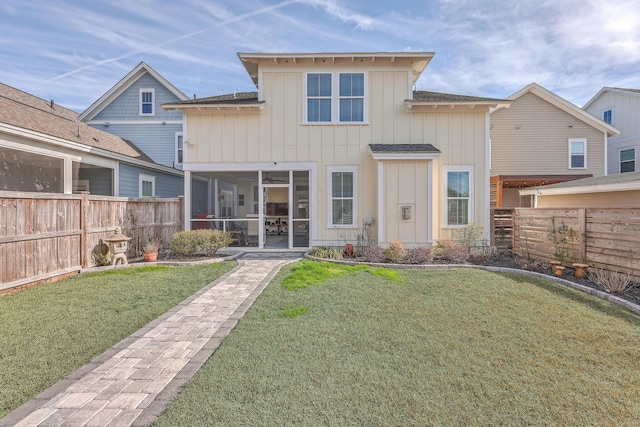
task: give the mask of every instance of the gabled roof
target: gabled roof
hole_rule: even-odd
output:
[[[20,133],[27,133],[32,137],[48,137],[62,145],[78,148],[82,146],[96,148],[146,162],[154,162],[133,145],[119,137],[93,128],[78,120],[78,113],[56,104],[52,101],[47,101],[0,83],[0,128],[7,132]]]
[[[547,195],[570,194],[622,191],[640,190],[640,172],[628,172],[612,175],[588,178],[570,181],[549,185],[520,190],[520,195]]]
[[[80,115],[79,120],[84,121],[91,120],[141,77],[146,74],[150,75],[169,91],[179,99],[184,101],[190,98],[178,89],[147,64],[145,62],[141,62],[115,85]]]
[[[441,105],[446,106],[451,106],[464,105],[472,107],[476,105],[487,105],[493,107],[507,107],[511,104],[511,100],[472,96],[451,94],[426,91],[413,91],[413,99],[406,100],[407,106],[410,110],[413,105],[427,105],[436,107]]]
[[[237,92],[237,93],[214,96],[210,97],[193,99],[162,105],[163,109],[199,108],[237,109],[244,108],[257,108],[262,110],[264,101],[258,101],[258,92]]]
[[[531,83],[507,98],[511,100],[516,100],[527,93],[531,93],[573,116],[578,119],[610,136],[618,135],[620,131],[612,126],[599,119],[561,97],[535,83]]]
[[[624,93],[633,96],[640,96],[640,89],[621,88],[611,87],[604,87],[589,100],[583,107],[585,110],[589,108],[593,102],[599,98],[603,93],[608,92],[613,92]]]
[[[321,60],[329,60],[333,62],[346,59],[354,62],[357,60],[364,60],[371,63],[378,62],[382,60],[392,64],[398,58],[407,58],[411,59],[412,67],[412,82],[415,83],[430,61],[435,54],[434,52],[343,52],[341,53],[238,53],[238,56],[255,84],[258,88],[258,66],[260,61],[264,59],[272,61],[276,64],[285,63],[285,61],[291,61],[295,64],[298,60],[305,59],[310,59],[314,61]]]

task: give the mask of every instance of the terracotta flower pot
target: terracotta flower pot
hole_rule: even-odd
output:
[[[143,254],[145,263],[146,262],[152,262],[157,260],[158,253],[156,252],[154,253],[145,253]]]
[[[576,263],[572,264],[572,265],[575,269],[575,277],[583,279],[586,278],[586,271],[585,271],[589,266],[588,264]]]
[[[562,266],[557,266],[556,265],[554,274],[559,277],[563,277],[562,276],[566,267]]]

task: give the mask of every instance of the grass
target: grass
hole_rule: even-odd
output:
[[[6,414],[140,328],[235,266],[235,261],[210,265],[177,267],[157,266],[109,270],[75,276],[61,281],[0,297],[0,323],[2,330],[0,337],[0,418]]]
[[[267,288],[229,336],[157,422],[156,426],[242,425],[635,425],[640,417],[640,318],[611,304],[540,279],[474,270],[400,271],[396,277],[378,269],[340,267],[302,262],[284,268]],[[284,309],[306,307],[304,315],[280,316]]]

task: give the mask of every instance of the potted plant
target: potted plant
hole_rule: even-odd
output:
[[[145,262],[149,262],[157,260],[159,245],[157,241],[155,240],[151,240],[144,246],[143,250],[143,254]]]

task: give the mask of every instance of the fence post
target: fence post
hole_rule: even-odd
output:
[[[179,231],[184,231],[185,229],[185,209],[184,211],[185,205],[185,197],[184,195],[180,195],[179,197],[178,195],[179,203],[179,223],[180,223],[179,227]]]
[[[80,252],[80,262],[82,267],[86,268],[89,266],[87,250],[88,232],[88,213],[89,209],[88,192],[82,192],[80,200],[80,227],[81,231],[79,248]]]
[[[587,249],[586,218],[586,210],[587,209],[583,208],[578,209],[579,231],[579,244],[578,253],[580,262],[587,262]]]
[[[512,208],[510,211],[512,228],[511,231],[511,241],[512,253],[516,255],[516,208]]]

